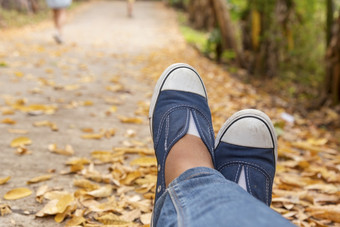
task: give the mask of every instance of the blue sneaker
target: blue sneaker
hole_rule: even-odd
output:
[[[277,158],[277,140],[273,125],[269,117],[261,111],[250,109],[246,109],[233,114],[225,123],[220,130],[215,141],[215,169],[222,173],[226,179],[237,183],[253,196],[270,206],[272,195],[272,187],[275,173],[275,169]]]
[[[165,179],[165,164],[167,156],[174,144],[187,134],[189,126],[189,122],[191,115],[194,120],[198,132],[202,140],[207,147],[214,161],[213,150],[214,152],[214,133],[211,118],[211,113],[207,101],[207,95],[205,87],[197,71],[189,65],[181,63],[170,65],[163,73],[157,83],[151,100],[149,114],[149,120],[151,135],[153,139],[155,152],[158,165],[158,171],[155,200],[155,203],[164,192],[166,188]]]

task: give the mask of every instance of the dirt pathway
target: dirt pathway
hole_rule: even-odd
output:
[[[0,218],[0,226],[58,226],[52,218],[35,218],[34,214],[44,206],[36,202],[34,193],[30,196],[22,199],[10,201],[2,201],[5,193],[11,189],[19,187],[27,187],[34,192],[44,183],[52,187],[57,186],[67,191],[75,190],[73,186],[74,175],[60,175],[60,172],[69,168],[65,164],[69,157],[52,153],[48,149],[49,144],[55,144],[62,150],[67,144],[71,145],[76,157],[90,157],[91,152],[98,150],[110,150],[114,147],[131,147],[136,145],[150,148],[150,141],[147,115],[135,113],[140,107],[139,103],[147,105],[152,89],[153,82],[148,82],[141,71],[145,64],[142,59],[160,47],[164,47],[174,42],[183,42],[177,31],[173,12],[165,8],[162,3],[146,2],[136,2],[133,19],[126,17],[126,5],[123,1],[110,2],[96,2],[86,7],[78,14],[74,15],[65,28],[66,44],[57,46],[52,39],[53,30],[51,26],[34,32],[26,32],[9,40],[0,40],[0,62],[6,62],[7,67],[0,68],[1,85],[1,111],[11,115],[3,115],[0,120],[11,119],[13,124],[0,124],[1,139],[0,144],[1,150],[0,155],[1,177],[11,176],[10,181],[0,187],[0,201],[9,204],[14,213]],[[10,147],[11,141],[18,137],[27,137],[33,142],[27,148],[33,153],[19,156],[15,152],[16,148]],[[31,178],[49,173],[52,172],[53,177],[50,181],[29,185],[25,184]],[[137,117],[142,120],[142,124],[127,124],[120,121],[119,117]],[[100,134],[104,130],[109,138],[95,139],[82,139],[83,134]],[[32,125],[46,121],[56,125],[58,130],[54,131],[49,127],[36,127]],[[39,105],[36,109],[23,110],[14,106],[20,102],[22,106]],[[107,174],[107,167],[98,166]],[[115,136],[110,136],[111,130],[115,130]],[[19,134],[22,130],[26,134]]]

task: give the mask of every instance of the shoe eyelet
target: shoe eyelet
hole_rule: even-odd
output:
[[[161,189],[161,185],[159,185],[157,189],[157,192],[160,193]]]

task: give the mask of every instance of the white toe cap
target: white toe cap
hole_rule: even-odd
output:
[[[231,124],[221,139],[221,141],[231,144],[242,146],[252,147],[259,148],[274,148],[272,136],[269,129],[265,123],[261,120],[257,118],[251,117],[242,118]]]
[[[178,68],[171,72],[168,77],[165,81],[162,87],[161,91],[168,90],[175,90],[188,92],[195,93],[204,97],[206,97],[206,94],[204,86],[199,76],[192,70],[188,68]]]

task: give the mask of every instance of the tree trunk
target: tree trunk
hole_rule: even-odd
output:
[[[335,105],[340,103],[340,15],[339,15],[337,20],[334,25],[332,31],[333,29],[331,40],[328,47],[326,55],[326,72],[327,74],[325,80],[325,93],[329,95],[326,96],[330,97],[332,105]]]
[[[285,58],[286,49],[291,50],[294,48],[294,44],[293,35],[291,27],[291,22],[294,15],[294,2],[291,0],[248,0],[248,8],[243,12],[242,19],[242,40],[244,55],[245,68],[248,70],[249,74],[254,74],[261,77],[273,77],[277,76],[279,69],[279,62]]]
[[[20,11],[30,12],[30,5],[28,1],[29,0],[2,0],[1,3],[1,7],[5,9],[15,10]]]
[[[222,39],[222,45],[223,49],[229,49],[234,51],[235,52],[237,64],[240,66],[243,66],[243,59],[242,54],[239,48],[238,48],[236,40],[235,35],[230,16],[225,0],[210,0],[213,4],[214,10],[216,17],[217,22],[221,31]]]
[[[33,13],[37,13],[39,10],[38,2],[35,0],[29,0],[30,2],[31,8],[33,12]]]
[[[333,20],[334,12],[334,7],[333,0],[327,0],[327,7],[326,16],[327,20],[326,25],[326,38],[327,48],[330,43],[332,35],[332,29],[334,18]]]
[[[216,23],[213,6],[210,0],[191,0],[189,3],[188,8],[189,20],[192,26],[196,29],[202,29],[210,31],[215,27]]]

